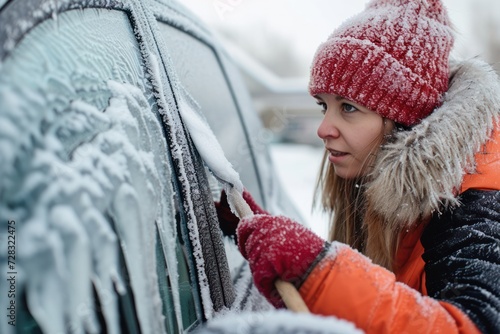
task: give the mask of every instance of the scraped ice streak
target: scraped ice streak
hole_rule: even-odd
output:
[[[231,210],[239,216],[244,216],[252,213],[241,195],[243,191],[243,185],[238,174],[225,156],[221,146],[205,118],[202,114],[198,105],[185,89],[182,89],[183,95],[179,102],[179,108],[182,119],[200,155],[207,166],[217,179],[223,182],[226,191],[228,195],[228,200]]]
[[[243,192],[243,187],[239,175],[233,168],[231,164],[227,159],[218,141],[204,117],[199,110],[199,108],[195,101],[185,92],[183,98],[180,99],[179,108],[182,119],[197,149],[203,160],[208,167],[217,178],[232,185],[237,191]]]

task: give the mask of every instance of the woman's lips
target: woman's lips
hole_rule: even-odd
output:
[[[331,149],[326,149],[328,150],[330,154],[329,157],[329,161],[335,164],[341,162],[343,159],[344,158],[348,156],[348,153],[335,150]]]
[[[333,150],[330,150],[331,155],[336,156],[340,156],[347,155],[347,153]]]

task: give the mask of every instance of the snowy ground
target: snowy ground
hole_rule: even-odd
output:
[[[323,150],[322,147],[311,146],[307,145],[287,144],[278,143],[270,145],[271,155],[282,184],[306,221],[313,231],[324,238],[327,236],[328,224],[327,216],[317,210],[312,211],[312,206],[313,190],[315,185]]]

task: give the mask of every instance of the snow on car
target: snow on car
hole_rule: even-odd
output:
[[[276,177],[266,144],[259,135],[263,130],[237,70],[210,32],[176,1],[146,0],[93,1],[67,0],[12,0],[0,2],[0,188],[0,240],[15,240],[15,246],[0,248],[0,268],[11,280],[0,279],[0,292],[13,291],[0,298],[0,307],[11,312],[0,319],[0,332],[89,333],[175,333],[194,330],[207,322],[227,315],[269,311],[271,307],[254,287],[247,266],[234,245],[221,235],[213,202],[220,194],[221,184],[207,168],[222,161],[203,161],[208,158],[192,140],[198,136],[181,117],[180,108],[194,107],[206,120],[243,184],[267,211],[299,217]]]

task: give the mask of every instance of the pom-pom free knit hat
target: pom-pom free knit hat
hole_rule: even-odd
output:
[[[449,67],[448,69],[449,55],[454,40],[447,12],[440,0],[372,0],[367,5],[364,11],[347,21],[331,34],[327,41],[320,45],[313,60],[309,88],[310,94],[314,96],[321,93],[329,93],[339,95],[378,113],[383,117],[408,126],[416,124],[431,113],[441,102],[441,97],[448,87]]]

